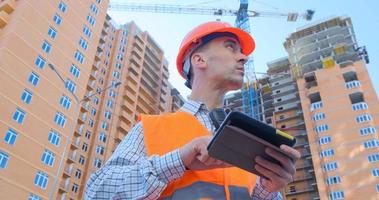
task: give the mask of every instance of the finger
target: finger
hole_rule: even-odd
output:
[[[298,160],[299,158],[300,160],[301,154],[301,153],[295,149],[289,146],[285,145],[281,145],[280,148],[285,152],[289,154],[294,161]]]
[[[288,182],[290,182],[285,178],[281,177],[264,167],[258,164],[257,164],[254,166],[256,170],[264,176],[268,183],[267,184],[271,183],[271,184],[275,183],[277,185],[284,185]]]
[[[296,170],[295,167],[294,161],[292,159],[285,155],[271,148],[266,148],[265,151],[267,154],[276,160],[280,162],[281,166],[283,166],[286,171],[292,174],[294,174]]]
[[[260,156],[257,156],[255,160],[257,163],[258,164],[265,167],[268,170],[274,173],[279,177],[281,177],[287,180],[291,180],[292,178],[292,173],[286,171],[283,167],[279,165],[269,161],[265,159]]]

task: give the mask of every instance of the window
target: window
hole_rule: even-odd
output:
[[[353,111],[361,110],[365,110],[369,108],[368,107],[367,103],[363,102],[359,102],[359,103],[352,104],[352,107]]]
[[[9,155],[6,153],[2,151],[0,151],[0,169],[5,169],[7,166],[9,158]]]
[[[379,140],[372,139],[374,140],[369,140],[364,142],[364,146],[366,149],[371,148],[379,147]]]
[[[46,41],[44,41],[42,45],[42,50],[46,52],[46,53],[50,53],[51,49],[51,47],[50,43],[49,43]]]
[[[105,130],[108,130],[108,124],[106,122],[102,122],[101,127],[102,128]]]
[[[84,156],[80,155],[79,160],[78,162],[82,165],[84,165],[85,161],[85,160]]]
[[[45,173],[41,171],[38,171],[34,180],[34,184],[39,187],[43,189],[46,189],[48,181],[48,175]]]
[[[88,15],[87,18],[86,18],[90,25],[91,24],[93,26],[94,26],[96,22],[95,18],[90,15]]]
[[[95,4],[91,4],[90,9],[93,13],[97,15],[98,13],[98,9]]]
[[[52,130],[49,133],[48,137],[48,141],[52,144],[56,145],[54,146],[59,146],[60,142],[60,134]]]
[[[120,76],[120,73],[118,71],[114,71],[113,73],[113,77],[117,78],[117,80]]]
[[[82,148],[83,151],[87,152],[88,148],[88,144],[87,143],[83,143]]]
[[[111,97],[115,97],[116,95],[115,91],[114,90],[110,90],[109,93],[110,98]]]
[[[14,144],[17,138],[17,134],[18,136],[17,132],[12,129],[9,129],[6,134],[4,138],[4,141],[9,144],[11,145],[15,145]]]
[[[99,5],[101,2],[101,0],[96,0]]]
[[[116,63],[115,67],[118,69],[121,69],[122,65],[121,67],[121,63]]]
[[[45,150],[41,158],[41,161],[45,164],[52,167],[54,163],[55,158],[55,154],[52,152],[48,150]]]
[[[327,124],[321,124],[323,125],[316,126],[315,129],[316,132],[319,133],[327,131],[329,129]]]
[[[88,46],[88,43],[81,37],[79,41],[79,45],[85,50],[87,50]]]
[[[334,150],[332,149],[325,149],[327,150],[323,150],[320,154],[320,157],[330,157],[334,155]]]
[[[75,193],[77,193],[78,189],[78,185],[74,183],[72,187],[72,191]]]
[[[328,177],[326,182],[327,182],[328,185],[333,185],[334,184],[341,183],[341,180],[339,176],[335,176],[331,177]]]
[[[315,102],[311,104],[311,108],[310,109],[311,111],[322,108],[323,106],[323,104],[320,100],[319,102]]]
[[[112,108],[113,106],[113,101],[111,100],[107,100],[107,106],[108,108]]]
[[[62,113],[58,112],[57,112],[55,116],[54,121],[55,123],[63,128],[65,124],[66,120],[66,118]]]
[[[97,111],[95,110],[97,109],[93,108],[91,110],[91,115],[94,116],[95,116]]]
[[[22,124],[24,120],[26,114],[25,111],[21,110],[22,109],[17,108],[13,116],[13,120],[14,120],[20,124]]]
[[[84,61],[84,55],[82,53],[77,50],[74,56],[75,56],[75,59],[82,64]]]
[[[70,73],[74,75],[75,77],[79,78],[80,74],[80,70],[77,68],[79,67],[77,67],[73,64],[72,64],[70,69]]]
[[[377,184],[376,187],[377,192],[379,192],[379,184]]]
[[[69,109],[71,105],[71,101],[67,96],[63,95],[62,96],[60,100],[60,105],[67,110]]]
[[[29,200],[42,200],[42,198],[37,195],[36,195],[32,193],[30,193],[28,199]]]
[[[90,127],[94,127],[94,123],[92,119],[89,119],[88,122],[88,124]]]
[[[61,10],[63,12],[67,11],[66,10],[66,4],[62,2],[60,2],[58,6],[59,10]]]
[[[325,114],[323,113],[319,113],[314,115],[313,114],[313,119],[314,121],[318,121],[324,119],[325,119]]]
[[[319,139],[319,144],[321,145],[326,144],[331,142],[331,137],[330,136],[326,136]]]
[[[39,80],[39,76],[33,72],[32,72],[29,77],[28,80],[33,86],[36,86],[38,84]]]
[[[82,172],[81,171],[80,169],[77,169],[75,173],[75,177],[78,179],[82,178],[81,177]]]
[[[375,162],[379,161],[379,153],[375,153],[377,154],[372,154],[368,155],[368,158],[369,162]]]
[[[43,69],[46,63],[46,61],[43,57],[39,56],[38,56],[35,61],[35,65],[40,68]]]
[[[31,101],[32,97],[32,93],[25,89],[24,90],[22,94],[21,99],[21,100],[27,104],[29,104]]]
[[[376,131],[375,127],[368,127],[364,128],[361,128],[360,130],[360,134],[363,135],[367,135],[371,134],[376,133]]]
[[[99,138],[99,140],[105,143],[106,141],[106,137],[105,133],[100,133]]]
[[[86,131],[85,136],[87,139],[90,139],[91,136],[91,132],[90,131]]]
[[[374,177],[379,177],[379,168],[375,169],[374,170],[373,168],[372,173]]]
[[[110,111],[106,111],[104,114],[105,118],[110,119],[111,119],[111,112]]]
[[[337,200],[344,199],[344,192],[342,191],[334,191],[336,192],[331,192],[330,195],[329,194],[331,200]]]
[[[372,119],[372,118],[370,114],[362,114],[364,115],[360,115],[356,117],[356,121],[359,123],[366,122],[367,121],[371,121]]]
[[[91,37],[91,32],[90,28],[85,25],[83,26],[83,30],[82,30],[85,35],[89,38]]]
[[[70,91],[73,93],[75,93],[76,89],[76,84],[72,81],[69,79],[67,79],[65,83],[65,87]]]
[[[103,155],[104,153],[104,147],[101,146],[97,146],[96,149],[96,153],[99,153],[97,154]]]
[[[53,21],[58,25],[60,25],[62,21],[61,17],[57,14],[55,14],[53,18]]]
[[[49,27],[48,31],[48,35],[49,35],[51,39],[55,39],[56,37],[57,32],[56,31],[54,28],[50,27]]]
[[[331,171],[337,169],[338,165],[337,162],[329,162],[331,163],[326,163],[324,166],[324,170],[329,171]]]
[[[94,165],[95,167],[100,168],[102,164],[102,161],[99,159],[97,157],[94,161]]]

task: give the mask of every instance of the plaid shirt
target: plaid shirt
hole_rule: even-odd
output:
[[[87,183],[85,193],[85,199],[158,199],[161,194],[169,182],[179,178],[185,173],[185,168],[180,157],[179,150],[177,149],[162,156],[154,155],[147,158],[146,149],[144,143],[144,137],[142,124],[138,123],[121,142],[111,157],[102,168],[95,173],[91,175]],[[192,114],[210,131],[213,132],[214,127],[208,114],[209,112],[205,104],[190,100],[184,104],[181,110]],[[270,193],[265,190],[261,184],[258,177],[251,199],[272,199],[279,200],[283,198],[279,192]]]

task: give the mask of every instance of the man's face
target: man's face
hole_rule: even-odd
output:
[[[207,64],[207,74],[211,81],[215,81],[222,87],[228,90],[233,90],[241,88],[243,83],[244,71],[244,65],[247,61],[247,57],[243,54],[240,46],[238,41],[231,37],[221,37],[212,40],[206,45],[209,46],[205,49],[204,54],[205,61]]]

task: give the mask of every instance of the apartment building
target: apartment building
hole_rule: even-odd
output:
[[[42,1],[1,0],[0,5],[0,80],[4,83],[0,87],[0,108],[2,112],[0,120],[0,199],[82,199],[86,181],[93,172],[101,167],[137,120],[139,113],[158,114],[168,112],[180,105],[178,93],[173,96],[173,88],[168,85],[168,63],[161,48],[147,32],[140,30],[134,22],[119,26],[114,25],[111,19],[106,13],[109,1],[102,0],[68,1],[64,0]]]
[[[320,199],[362,199],[377,199],[379,192],[379,185],[377,179],[379,175],[379,154],[378,150],[379,144],[377,129],[379,125],[379,102],[366,68],[368,57],[363,47],[359,47],[356,40],[351,19],[347,17],[337,17],[304,27],[293,33],[287,38],[284,45],[289,55],[291,72],[296,79],[302,110],[315,172]]]

